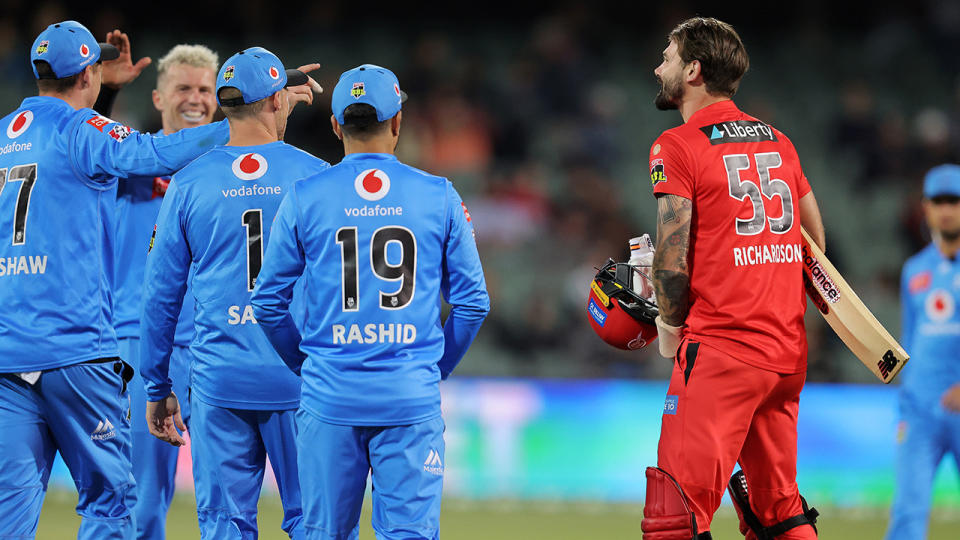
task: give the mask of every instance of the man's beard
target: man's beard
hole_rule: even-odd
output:
[[[678,101],[682,98],[683,90],[681,83],[673,84],[660,78],[661,87],[655,99],[655,105],[658,110],[673,110],[678,109]]]
[[[942,230],[938,232],[940,236],[944,241],[952,243],[957,241],[960,237],[960,229],[955,229],[953,230]]]

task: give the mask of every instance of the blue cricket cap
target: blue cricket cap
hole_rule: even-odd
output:
[[[941,195],[947,195],[960,197],[960,165],[946,164],[932,168],[925,176],[923,191],[923,196],[928,199]]]
[[[63,21],[49,26],[37,36],[32,46],[30,58],[35,77],[49,79],[60,79],[80,73],[85,67],[98,61],[109,61],[119,57],[119,50],[107,43],[98,43],[88,29],[76,21]],[[36,62],[45,60],[50,66],[54,75],[41,77],[37,70]]]
[[[262,47],[252,47],[237,53],[226,60],[218,73],[216,87],[217,99],[220,106],[236,106],[253,103],[270,96],[285,87],[306,84],[308,80],[307,75],[297,69],[285,69],[278,57]],[[227,87],[233,87],[241,92],[241,97],[221,99],[220,90]]]
[[[378,121],[382,122],[395,116],[401,109],[402,104],[406,99],[406,95],[400,88],[396,75],[388,69],[372,64],[365,64],[345,72],[341,76],[332,93],[331,104],[333,114],[340,125],[344,124],[344,110],[350,105],[356,103],[364,103],[370,105],[376,110]]]

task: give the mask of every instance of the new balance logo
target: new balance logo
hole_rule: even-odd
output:
[[[107,418],[107,420],[100,421],[97,427],[91,435],[91,439],[96,441],[99,440],[106,440],[115,437],[117,434],[115,429],[111,422]]]
[[[439,453],[435,449],[430,449],[429,455],[424,463],[423,469],[424,471],[438,476],[443,474],[443,465]]]

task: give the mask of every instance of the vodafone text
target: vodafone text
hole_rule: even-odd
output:
[[[41,256],[20,256],[0,258],[0,277],[24,274],[44,274],[47,262],[47,255]]]
[[[362,217],[391,216],[402,216],[403,208],[400,206],[394,207],[377,205],[373,206],[368,206],[348,208],[344,208],[345,216]]]
[[[222,194],[225,198],[230,197],[244,197],[258,195],[282,195],[282,186],[261,186],[257,184],[250,186],[244,186],[227,190],[221,189]]]
[[[0,155],[9,153],[14,152],[27,151],[31,150],[32,146],[32,142],[28,142],[24,144],[22,144],[15,142],[13,142],[1,147],[0,148]]]
[[[338,324],[332,325],[333,344],[363,344],[386,343],[411,344],[416,340],[416,327],[411,324],[404,324],[384,323],[377,324],[369,323],[362,326],[362,333],[360,324],[342,325]]]
[[[733,253],[735,266],[739,266],[788,263],[798,262],[802,260],[801,244],[762,244],[733,249]]]

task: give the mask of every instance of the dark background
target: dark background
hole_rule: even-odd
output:
[[[608,258],[627,259],[627,238],[654,230],[655,206],[648,179],[647,152],[658,133],[681,122],[679,113],[655,111],[652,103],[658,87],[653,75],[670,29],[689,15],[715,16],[736,26],[752,59],[735,101],[747,112],[775,125],[793,139],[825,216],[829,255],[879,318],[895,334],[899,334],[898,277],[903,260],[928,241],[917,203],[923,174],[933,165],[956,161],[960,146],[960,54],[960,3],[924,0],[898,5],[814,1],[784,4],[682,2],[627,6],[605,1],[541,4],[486,3],[426,5],[416,3],[340,1],[293,4],[251,2],[96,4],[73,2],[3,2],[0,23],[0,103],[7,111],[35,92],[28,54],[33,38],[50,23],[72,18],[86,24],[99,39],[115,27],[130,34],[135,59],[150,55],[155,61],[177,43],[204,43],[219,53],[221,62],[240,49],[256,45],[271,49],[290,67],[314,61],[324,65],[314,76],[329,92],[341,72],[368,61],[394,69],[407,93],[399,156],[408,163],[451,178],[471,210],[494,308],[459,372],[471,374],[554,377],[665,377],[671,367],[651,349],[625,354],[605,346],[588,327],[584,305],[593,268]],[[811,309],[807,317],[812,381],[865,381],[873,380]],[[333,163],[342,158],[342,148],[330,132],[328,93],[309,108],[299,108],[292,117],[286,140]],[[157,74],[153,65],[121,93],[113,116],[145,131],[159,130],[159,118],[149,99]],[[730,284],[749,294],[749,284]]]

